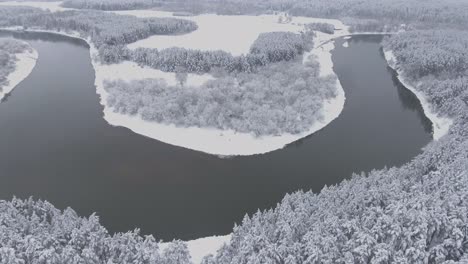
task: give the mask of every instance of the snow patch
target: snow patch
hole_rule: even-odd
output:
[[[126,81],[146,79],[150,78],[153,79],[161,79],[165,80],[168,85],[175,86],[178,84],[175,73],[171,72],[165,72],[148,67],[144,66],[140,66],[136,63],[128,61],[124,61],[124,62],[117,64],[106,65],[100,64],[99,68],[95,68],[97,74],[99,74],[101,79],[106,80],[116,80],[118,79]],[[192,87],[198,87],[210,80],[215,78],[209,74],[204,74],[200,75],[196,74],[188,74],[186,84]]]
[[[348,41],[346,41],[341,45],[346,48],[350,46],[349,45]]]
[[[341,21],[332,19],[325,19],[301,17],[293,17],[291,21],[287,23],[278,23],[280,15],[270,15],[250,16],[246,15],[236,16],[230,16],[210,14],[202,14],[204,15],[182,17],[182,19],[192,20],[197,23],[199,29],[187,34],[173,36],[163,35],[155,35],[135,42],[128,45],[129,49],[136,49],[140,47],[147,48],[155,48],[162,49],[174,47],[207,51],[212,50],[222,50],[230,53],[235,56],[249,53],[251,46],[261,33],[280,31],[299,33],[304,31],[304,25],[308,23],[320,22],[333,24],[338,29],[336,33],[348,32],[347,29]],[[136,10],[132,11],[119,11],[113,12],[118,14],[133,15],[139,17],[175,17],[171,14],[173,13],[149,10]],[[337,34],[329,35],[336,37]]]
[[[38,58],[38,54],[36,50],[31,48],[31,50],[23,51],[25,52],[15,54],[17,60],[15,64],[16,69],[11,73],[7,77],[8,84],[6,86],[2,87],[2,91],[0,91],[0,99],[3,99],[5,95],[9,93],[22,81],[31,73],[36,64]]]
[[[433,110],[433,108],[427,99],[426,95],[421,91],[420,91],[406,80],[405,80],[403,72],[398,67],[396,58],[392,51],[384,51],[384,56],[389,66],[397,72],[397,76],[400,82],[418,98],[422,106],[425,116],[431,121],[433,129],[433,139],[437,140],[447,134],[453,122],[451,118],[441,116]]]
[[[195,264],[200,264],[204,256],[211,254],[215,255],[218,250],[225,244],[229,244],[231,238],[231,234],[223,236],[214,236],[202,238],[197,239],[185,242],[187,245],[191,258],[192,262]],[[171,244],[171,242],[167,242],[159,244],[159,248],[161,252]]]

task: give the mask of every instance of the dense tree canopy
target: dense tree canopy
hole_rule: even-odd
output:
[[[467,48],[464,43],[468,33],[461,31],[422,31],[395,35],[385,41],[384,49],[394,49],[397,59],[397,64],[406,74],[413,84],[426,95],[440,114],[450,116],[455,120],[448,134],[438,141],[430,143],[418,157],[400,168],[376,170],[366,174],[356,175],[336,186],[326,187],[318,194],[307,192],[297,192],[286,196],[277,207],[245,218],[241,225],[234,228],[231,244],[222,248],[216,256],[207,257],[206,263],[399,263],[468,263],[468,94],[466,72],[459,62],[465,60]],[[451,50],[450,55],[440,51],[444,49]],[[420,54],[415,60],[413,54]]]
[[[61,211],[49,203],[41,200],[36,201],[31,199],[23,200],[15,198],[11,201],[0,201],[0,263],[11,264],[29,263],[34,264],[84,264],[126,264],[130,263],[151,264],[191,264],[189,253],[185,244],[179,241],[173,241],[162,253],[157,242],[153,236],[141,236],[138,230],[112,235],[99,223],[99,219],[95,214],[87,218],[80,217],[70,208]]]
[[[313,62],[304,64],[299,60],[289,62],[275,63],[261,68],[255,73],[242,73],[235,75],[225,75],[210,81],[200,87],[171,87],[161,80],[154,79],[140,80],[129,82],[120,81],[106,82],[105,88],[109,95],[107,104],[116,111],[123,114],[140,115],[146,120],[185,127],[189,126],[210,127],[221,129],[232,129],[239,132],[252,133],[256,135],[275,135],[285,133],[298,133],[307,131],[320,117],[324,99],[335,98],[337,90],[336,78],[332,77],[322,78],[318,76],[318,64]]]
[[[129,54],[134,61],[140,64],[164,71],[173,72],[177,69],[183,68],[188,72],[204,73],[209,72],[214,69],[222,69],[228,72],[254,72],[260,67],[272,63],[282,61],[288,61],[296,58],[305,51],[310,50],[312,43],[312,37],[307,34],[297,34],[289,32],[272,32],[261,34],[255,42],[251,45],[250,53],[239,56],[234,56],[227,52],[219,50],[211,51],[206,51],[194,50],[176,47],[160,50],[153,48],[139,48],[133,51],[123,48],[118,52],[111,52],[114,54]]]
[[[384,48],[393,52],[401,68],[407,75],[413,79],[418,79],[422,77],[430,75],[443,78],[467,76],[468,72],[468,35],[465,31],[449,30],[425,30],[423,31],[413,31],[407,32],[388,38],[384,42]]]

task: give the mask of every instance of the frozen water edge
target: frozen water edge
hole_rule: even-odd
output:
[[[15,63],[15,70],[7,76],[8,83],[6,86],[2,87],[2,91],[0,91],[0,99],[4,98],[6,94],[10,93],[13,89],[31,73],[36,64],[37,58],[38,60],[38,55],[37,51],[31,48],[31,50],[27,50],[21,53],[15,54],[17,60]]]
[[[418,98],[422,106],[425,116],[431,121],[433,129],[433,139],[437,140],[447,134],[453,122],[451,118],[441,116],[433,110],[433,108],[428,101],[425,94],[417,89],[406,80],[403,73],[398,67],[396,59],[392,51],[384,51],[384,56],[389,66],[397,72],[397,76],[400,82]]]

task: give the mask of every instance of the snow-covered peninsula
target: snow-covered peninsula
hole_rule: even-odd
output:
[[[433,129],[433,136],[434,140],[438,140],[443,136],[447,134],[453,122],[453,120],[447,117],[442,116],[435,111],[428,101],[424,93],[411,84],[405,79],[405,75],[403,71],[399,69],[397,60],[391,50],[386,50],[388,51],[384,51],[384,56],[389,66],[397,72],[399,81],[409,90],[416,95],[420,102],[427,118],[431,121]]]
[[[104,88],[104,82],[121,79],[128,80],[138,80],[148,78],[157,78],[164,79],[168,84],[175,83],[175,74],[168,73],[142,66],[132,62],[124,62],[119,64],[109,65],[101,64],[97,58],[97,51],[89,40],[86,40],[90,46],[90,52],[96,75],[95,85],[104,107],[104,118],[110,125],[127,127],[134,132],[169,144],[220,156],[229,156],[262,154],[283,148],[287,145],[314,133],[323,128],[339,116],[343,109],[345,100],[345,95],[340,83],[336,80],[336,97],[325,99],[319,118],[308,130],[297,134],[284,133],[277,135],[256,136],[252,133],[242,133],[232,130],[225,130],[213,128],[194,127],[180,127],[170,124],[165,124],[143,120],[139,115],[130,116],[114,112],[112,108],[107,105],[108,94]],[[258,36],[263,32],[284,31],[297,33],[303,31],[306,24],[311,23],[325,23],[332,24],[335,28],[334,34],[316,32],[313,50],[303,56],[304,63],[310,54],[314,55],[320,65],[320,76],[335,75],[330,51],[335,47],[332,39],[349,34],[348,28],[340,20],[302,17],[293,17],[288,20],[282,19],[285,14],[273,15],[249,16],[223,16],[210,14],[183,18],[198,22],[198,29],[189,34],[172,36],[155,36],[130,44],[129,48],[147,47],[160,48],[175,46],[194,49],[207,50],[219,49],[234,54],[245,54]],[[132,11],[114,11],[114,13],[144,17],[173,17],[172,13],[149,10],[134,10]],[[191,86],[198,86],[213,78],[208,74],[201,75],[189,74],[186,83]],[[220,41],[215,42],[216,46],[211,42],[204,41],[209,36],[216,36]],[[60,8],[50,8],[50,6],[58,7],[57,2],[43,7],[57,12]],[[236,41],[222,36],[228,32],[231,39],[234,35]],[[62,32],[56,33],[79,37],[77,33],[69,34]],[[227,30],[218,25],[224,25],[233,30]],[[37,3],[33,5],[39,7]]]
[[[14,62],[15,66],[15,70],[9,74],[6,78],[6,83],[0,90],[0,99],[4,98],[6,94],[10,93],[14,88],[30,74],[35,66],[38,58],[38,54],[37,51],[30,47],[29,48],[20,53],[15,53],[16,61]],[[24,43],[26,45],[30,44]]]
[[[101,97],[101,103],[105,106],[104,117],[111,125],[127,127],[136,133],[170,144],[211,154],[223,156],[248,155],[261,154],[280,149],[291,143],[314,133],[323,128],[339,116],[343,109],[345,100],[345,95],[340,83],[336,81],[337,91],[337,96],[326,100],[323,105],[322,114],[323,118],[318,121],[307,131],[297,134],[284,134],[277,136],[263,136],[257,137],[250,133],[241,133],[231,130],[223,130],[211,128],[189,127],[185,128],[177,126],[145,121],[139,116],[132,116],[116,113],[106,105],[107,92],[103,88],[103,81],[122,78],[118,75],[113,75],[108,67],[97,62],[92,61],[96,72],[96,85],[98,93]],[[260,33],[279,29],[296,32],[300,31],[305,23],[326,22],[334,25],[336,29],[335,34],[328,34],[317,32],[314,41],[314,48],[310,53],[304,54],[304,61],[313,53],[320,64],[320,76],[334,75],[330,51],[335,47],[332,39],[349,34],[346,26],[338,20],[329,19],[295,18],[288,24],[278,23],[279,16],[251,16],[250,20],[256,19],[264,26],[253,27],[256,32],[249,32],[241,29],[236,36],[243,41],[221,43],[218,49],[241,54],[246,50],[239,50],[239,43],[247,43],[246,47],[250,47],[251,44]],[[159,47],[161,37],[166,38],[165,36],[150,37],[146,42],[136,42],[132,44],[133,48],[140,47]],[[234,18],[227,16],[210,15],[211,21],[210,25],[225,24]],[[210,45],[202,47],[206,42],[195,41],[197,48],[212,49]],[[160,16],[161,12],[144,11],[144,17],[150,17],[152,13],[155,16]],[[190,41],[174,42],[182,47],[190,47]],[[198,30],[187,35],[196,37],[198,31],[205,31],[200,25]],[[142,14],[138,11],[129,11],[125,14]],[[116,67],[125,67],[123,63]],[[214,31],[213,36],[218,36]],[[190,75],[187,83],[190,83]],[[268,21],[268,26],[264,25]],[[186,38],[177,36],[176,38]],[[131,67],[141,67],[135,65]]]

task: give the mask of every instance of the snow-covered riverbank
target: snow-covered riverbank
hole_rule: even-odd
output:
[[[425,116],[431,121],[433,129],[433,136],[434,140],[437,140],[448,133],[449,129],[453,122],[453,120],[449,118],[441,116],[435,111],[428,101],[425,94],[421,91],[409,83],[404,77],[404,73],[399,69],[397,61],[392,51],[384,51],[384,56],[389,66],[397,72],[399,81],[409,90],[414,93],[419,100],[422,106]]]
[[[62,1],[39,2],[32,1],[8,1],[4,2],[0,2],[0,6],[19,6],[34,7],[39,8],[44,10],[48,10],[52,12],[64,11],[69,10],[74,10],[69,8],[65,8],[61,6]]]
[[[0,88],[2,88],[0,92],[0,99],[4,98],[6,94],[10,93],[14,88],[30,74],[35,66],[38,58],[38,54],[36,50],[30,48],[30,50],[27,50],[21,53],[15,54],[16,58],[15,66],[15,70],[7,76],[7,80],[8,84]]]
[[[232,130],[222,130],[211,128],[187,127],[189,128],[176,127],[175,125],[161,124],[154,122],[149,122],[142,120],[140,116],[132,116],[116,113],[106,106],[106,101],[107,93],[103,87],[103,81],[110,79],[103,76],[111,77],[105,71],[106,66],[94,62],[94,66],[96,71],[96,85],[98,93],[101,95],[101,104],[105,105],[104,117],[110,124],[120,126],[126,127],[137,133],[159,140],[166,143],[212,154],[225,156],[240,155],[248,155],[261,154],[280,149],[289,144],[313,133],[323,128],[332,121],[339,116],[344,106],[345,98],[344,92],[338,80],[337,81],[337,97],[325,100],[322,110],[323,118],[312,125],[308,131],[298,134],[285,134],[278,136],[267,136],[257,137],[249,133],[239,133]],[[321,75],[324,76],[333,73],[330,51],[335,47],[331,42],[311,52],[318,57],[321,65]],[[115,78],[119,78],[118,74]]]
[[[249,133],[239,133],[232,130],[222,130],[211,128],[188,127],[184,128],[171,125],[144,121],[138,116],[131,116],[115,113],[106,106],[104,112],[104,117],[110,124],[129,128],[136,133],[141,134],[166,143],[211,154],[225,156],[262,154],[280,149],[291,143],[314,133],[323,128],[339,116],[343,109],[345,100],[344,92],[338,80],[337,82],[337,97],[325,100],[322,111],[322,119],[313,124],[307,131],[297,134],[284,134],[277,136],[265,136],[257,137]],[[299,32],[305,23],[320,22],[325,22],[333,24],[337,30],[335,34],[327,34],[319,32],[314,40],[315,47],[311,53],[304,54],[305,59],[311,54],[315,55],[320,65],[320,76],[334,75],[331,54],[334,44],[331,40],[337,37],[349,34],[347,27],[337,20],[329,19],[299,18],[293,18],[292,22],[285,24],[277,23],[279,16],[243,16],[240,18],[249,20],[254,26],[248,31],[241,27],[237,27],[237,34],[224,30],[236,37],[237,41],[222,41],[217,44],[217,48],[237,54],[247,53],[249,47],[260,33],[279,30],[286,31]],[[207,32],[211,32],[211,36],[216,36],[216,39],[226,39],[217,34],[217,29],[224,27],[207,27],[203,25],[211,25],[230,24],[234,18],[230,16],[205,15],[198,19],[194,19],[197,23],[211,17],[211,23],[203,22],[195,33],[170,38],[180,38],[180,41],[171,42],[167,38],[167,44],[164,40],[168,36],[154,36],[140,42],[136,42],[129,46],[133,48],[142,47],[154,47],[161,48],[164,42],[168,46],[175,46],[189,48],[193,48],[193,43],[197,44],[196,48],[207,50],[214,49],[206,40]],[[103,66],[96,63],[95,67],[97,74],[96,86],[101,97],[101,102],[105,107],[107,94],[102,85],[101,77],[106,75],[103,70]],[[166,13],[148,10],[144,11],[124,11],[128,15],[136,15],[142,17],[153,17],[170,16]]]
[[[113,112],[111,108],[107,106],[107,93],[102,85],[105,80],[114,80],[118,79],[133,80],[151,77],[164,79],[170,84],[175,82],[175,74],[165,73],[129,62],[113,65],[103,65],[95,59],[97,51],[88,40],[93,66],[96,73],[95,85],[104,107],[104,118],[110,125],[126,127],[139,134],[173,145],[220,156],[228,156],[261,154],[280,149],[323,128],[339,116],[343,109],[345,100],[344,92],[338,80],[337,83],[337,97],[324,100],[322,111],[322,118],[313,124],[308,130],[298,134],[284,134],[276,136],[267,136],[257,137],[250,133],[239,133],[235,131],[210,128],[190,127],[186,128],[173,125],[145,121],[139,116],[124,115]],[[178,36],[172,36],[167,45],[176,46],[177,42],[171,42],[175,38],[184,38],[189,35],[191,39],[186,39],[179,43],[181,47],[205,49],[220,49],[235,53],[247,53],[250,46],[261,32],[282,31],[299,32],[304,29],[304,24],[317,22],[328,23],[335,25],[335,34],[327,34],[318,32],[314,40],[314,50],[310,53],[315,55],[320,65],[320,76],[334,75],[330,52],[334,47],[332,39],[349,34],[348,29],[340,20],[315,18],[295,17],[287,23],[278,23],[280,15],[246,16],[232,16],[202,15],[191,17],[183,17],[202,23],[196,31],[189,34]],[[171,17],[172,13],[150,10],[134,10],[128,11],[114,12],[129,15],[133,15],[141,17]],[[187,85],[197,86],[212,77],[208,75],[194,75],[190,74],[187,81]],[[215,48],[206,40],[209,35],[221,40]],[[56,2],[42,7],[59,11],[59,6]],[[228,32],[231,37],[235,37],[236,41],[226,41],[221,32]],[[159,48],[164,47],[163,42],[151,42],[151,46],[155,45]],[[244,23],[248,21],[247,30],[243,27],[239,27],[239,23]],[[219,25],[225,25],[235,31],[227,30]],[[168,36],[155,36],[147,39],[163,38]],[[80,37],[76,34],[64,34],[74,37]],[[141,46],[134,42],[135,48]],[[304,58],[308,58],[309,54],[304,54]],[[39,3],[33,6],[40,7]],[[236,24],[232,25],[233,20]]]

